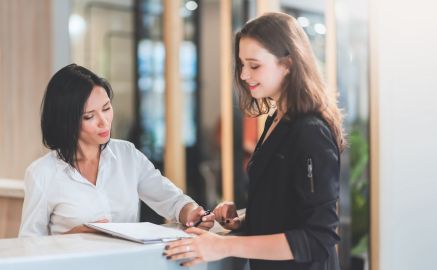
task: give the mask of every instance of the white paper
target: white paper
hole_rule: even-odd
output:
[[[145,243],[156,242],[163,242],[170,241],[182,238],[188,238],[192,236],[181,230],[173,228],[166,227],[147,222],[140,223],[88,223],[84,225],[112,235],[137,242]]]

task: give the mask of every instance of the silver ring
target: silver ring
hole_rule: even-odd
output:
[[[190,246],[187,245],[186,248],[186,252],[190,252],[191,250]]]

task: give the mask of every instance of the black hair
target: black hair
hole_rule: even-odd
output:
[[[41,120],[42,140],[44,145],[50,149],[56,151],[58,157],[70,165],[75,168],[76,158],[76,154],[84,106],[94,87],[99,86],[105,89],[110,99],[113,97],[113,92],[109,82],[84,67],[74,64],[70,64],[56,72],[50,80],[47,86],[41,106]],[[107,143],[100,147],[101,151],[106,147]]]

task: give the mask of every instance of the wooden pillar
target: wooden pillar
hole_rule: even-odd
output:
[[[165,175],[171,180],[180,188],[185,191],[186,187],[185,179],[186,175],[185,168],[185,149],[183,141],[183,97],[182,93],[179,63],[179,54],[182,35],[182,20],[180,16],[180,1],[168,0],[164,0],[164,13],[163,20],[165,55],[165,112],[166,122],[164,164]]]
[[[231,201],[234,199],[233,158],[233,108],[232,69],[233,69],[231,60],[232,58],[232,5],[231,0],[220,0],[220,56],[220,69],[221,105],[221,110],[222,114],[221,121],[222,130],[221,139],[221,148],[222,156],[221,160],[222,170],[222,185],[223,199]]]
[[[379,141],[379,86],[379,72],[378,65],[379,67],[377,32],[378,34],[378,21],[379,17],[378,10],[378,1],[374,0],[369,0],[369,73],[370,87],[369,92],[370,114],[369,118],[370,132],[370,157],[369,155],[370,163],[370,239],[369,243],[370,253],[370,270],[379,270],[380,256],[379,252],[380,242],[379,217],[380,214],[379,209],[379,164],[380,160]]]

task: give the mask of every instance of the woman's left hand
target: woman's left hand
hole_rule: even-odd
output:
[[[163,255],[170,260],[185,260],[179,265],[184,266],[192,266],[199,263],[218,260],[227,256],[226,254],[225,237],[194,227],[186,229],[187,233],[197,235],[193,238],[180,240],[169,243],[165,248]]]

